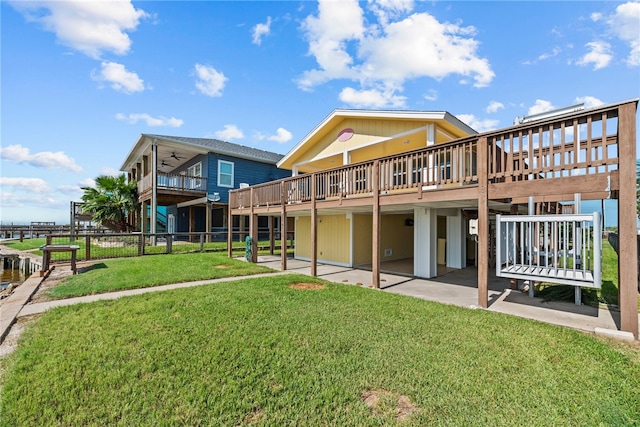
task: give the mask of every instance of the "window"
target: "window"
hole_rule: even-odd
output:
[[[218,162],[218,186],[222,187],[226,187],[233,188],[234,176],[234,164],[231,162],[220,160]]]
[[[190,166],[187,170],[187,180],[185,183],[185,188],[193,190],[199,190],[202,185],[202,180],[199,179],[195,179],[195,177],[202,177],[202,163],[200,162]]]
[[[192,177],[201,177],[202,175],[202,163],[200,162],[196,164],[195,164],[188,168],[187,174]]]

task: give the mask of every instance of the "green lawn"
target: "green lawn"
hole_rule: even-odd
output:
[[[250,275],[272,271],[268,268],[260,265],[229,258],[223,253],[192,253],[190,254],[175,254],[104,260],[93,265],[80,274],[66,278],[58,285],[49,290],[49,297],[56,299],[109,292],[168,284],[227,277]]]
[[[470,310],[343,284],[325,284],[326,289],[302,290],[289,288],[294,283],[324,283],[306,276],[288,275],[217,284],[55,309],[45,314],[27,328],[15,353],[3,362],[0,426],[35,425],[221,425],[309,426],[450,425],[632,425],[640,423],[640,352],[635,348],[607,342],[576,331],[483,310]]]

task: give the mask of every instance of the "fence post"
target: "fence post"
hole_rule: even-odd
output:
[[[166,254],[170,254],[172,253],[172,249],[173,235],[169,234],[167,235],[166,236]]]
[[[138,256],[140,256],[144,255],[144,234],[142,233],[140,233],[138,243]]]
[[[85,253],[86,261],[89,261],[91,258],[91,239],[89,235],[86,235],[85,238],[85,247],[86,245]]]
[[[204,233],[200,233],[199,238],[200,248],[200,252],[204,252]]]

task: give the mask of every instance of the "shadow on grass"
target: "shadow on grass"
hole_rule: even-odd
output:
[[[84,267],[78,269],[78,273],[85,273],[93,270],[104,269],[109,268],[106,264],[101,262],[102,263],[97,263],[90,266]]]

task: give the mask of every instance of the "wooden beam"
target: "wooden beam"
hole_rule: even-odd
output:
[[[488,196],[488,146],[486,137],[482,137],[478,139],[477,160],[477,170],[479,183],[478,202],[478,305],[483,308],[488,308],[488,284],[489,262],[489,219]]]
[[[375,160],[373,167],[373,198],[372,237],[372,284],[376,289],[380,289],[380,196],[379,185],[380,181],[379,168],[379,161]]]
[[[316,196],[316,175],[315,173],[311,175],[311,275],[315,277],[317,274],[317,219]]]
[[[617,180],[609,179],[607,174],[601,174],[597,175],[587,175],[550,179],[543,179],[502,183],[488,184],[488,196],[490,200],[507,198],[527,200],[529,196],[533,196],[538,200],[542,200],[545,196],[564,195],[571,195],[568,200],[572,200],[575,193],[587,194],[590,193],[597,193],[600,195],[607,195],[609,187],[617,184]]]
[[[619,256],[618,261],[619,283],[619,300],[621,319],[621,330],[633,333],[637,340],[639,336],[638,324],[637,253],[637,246],[636,203],[636,171],[635,167],[636,151],[636,131],[635,127],[636,113],[636,103],[632,102],[620,107],[618,120],[620,189],[619,190],[618,216],[619,230]]]

